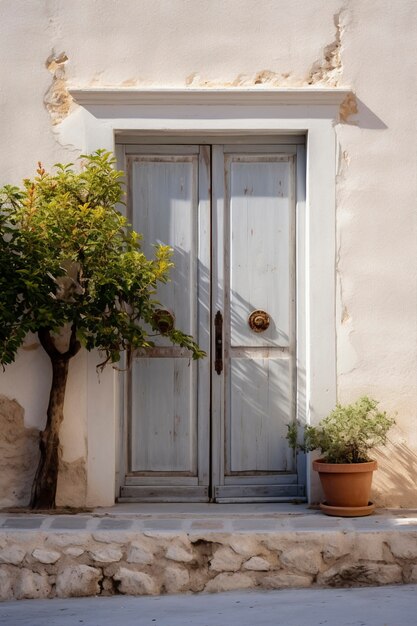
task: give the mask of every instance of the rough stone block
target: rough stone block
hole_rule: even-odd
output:
[[[176,542],[172,542],[168,547],[165,556],[167,559],[179,562],[183,562],[187,563],[193,561],[194,557],[190,546],[183,543]]]
[[[189,590],[190,580],[190,576],[188,570],[183,567],[177,566],[168,566],[164,571],[164,583],[167,593],[176,593]]]
[[[324,563],[328,563],[336,560],[351,553],[353,547],[353,543],[351,537],[339,532],[337,535],[331,535],[329,532],[329,536],[323,536],[322,541],[322,555]]]
[[[402,582],[402,571],[401,567],[395,564],[377,564],[372,562],[360,563],[349,563],[337,564],[321,574],[316,581],[320,584],[336,587],[353,586],[360,584],[368,585],[393,584]]]
[[[281,553],[285,549],[289,547],[293,548],[297,541],[288,541],[286,537],[282,534],[270,533],[272,534],[267,534],[263,537],[262,542],[266,547],[269,550],[275,553]]]
[[[262,552],[262,547],[257,539],[251,536],[245,535],[232,535],[227,542],[230,547],[238,554],[247,557],[256,556]]]
[[[417,565],[413,565],[411,569],[410,576],[409,580],[407,582],[413,583],[417,583]]]
[[[154,560],[154,555],[150,549],[148,544],[140,540],[131,543],[128,551],[127,558],[127,562],[132,563],[138,563],[143,565],[147,565],[151,564]]]
[[[208,592],[215,592],[228,591],[242,589],[246,589],[254,586],[254,581],[247,575],[240,573],[231,574],[221,573],[207,583],[204,590]]]
[[[384,550],[383,535],[380,533],[368,533],[365,535],[358,533],[355,537],[353,544],[353,548],[351,552],[351,560],[354,561],[362,560],[367,561],[384,561]]]
[[[57,551],[41,549],[36,549],[31,553],[34,559],[44,564],[52,564],[56,562],[60,558],[61,554]]]
[[[391,534],[387,539],[387,543],[393,555],[398,558],[405,559],[417,559],[417,533],[406,533],[398,532],[395,534]]]
[[[14,588],[14,597],[17,599],[23,599],[46,598],[51,594],[51,586],[48,581],[48,575],[45,573],[39,574],[25,568],[21,568],[13,586]]]
[[[109,595],[113,595],[114,591],[114,585],[112,579],[110,578],[105,577],[102,582],[101,585],[102,591],[102,595],[106,596]]]
[[[78,557],[82,555],[85,551],[83,548],[79,547],[68,547],[70,548],[66,548],[64,552],[69,556],[76,557]]]
[[[134,571],[121,567],[113,577],[115,581],[120,581],[119,590],[122,594],[133,595],[155,595],[159,593],[160,588],[156,581],[146,573]]]
[[[89,552],[92,559],[97,562],[109,563],[116,562],[120,561],[123,555],[122,550],[118,547],[107,546],[105,547],[96,549]]]
[[[9,568],[4,567],[0,567],[0,601],[9,600],[13,598],[13,594],[12,585],[13,576]]]
[[[16,565],[20,564],[23,560],[26,554],[26,550],[20,546],[16,545],[9,545],[0,551],[0,563],[3,563]]]
[[[264,577],[260,582],[262,587],[268,589],[298,588],[305,588],[311,586],[313,580],[312,576],[294,574],[282,571],[275,574]]]
[[[304,547],[296,547],[292,549],[286,550],[280,555],[280,562],[287,567],[297,570],[297,571],[309,574],[315,574],[319,572],[322,564],[322,559],[318,548],[313,550],[306,546]]]
[[[244,563],[243,568],[247,570],[260,571],[266,571],[270,570],[271,566],[269,562],[265,558],[254,556]]]
[[[58,597],[76,597],[89,596],[98,594],[100,590],[99,585],[99,581],[102,577],[101,570],[85,565],[74,565],[66,567],[57,574],[56,583],[56,592]]]
[[[101,543],[112,544],[123,544],[127,543],[134,538],[134,534],[128,532],[113,530],[115,531],[97,531],[92,534],[92,539],[97,542]]]
[[[205,567],[195,569],[191,569],[189,573],[190,577],[190,591],[194,592],[198,592],[203,591],[206,584],[209,578],[208,569]]]
[[[235,572],[240,569],[243,560],[242,556],[238,555],[231,549],[227,547],[223,546],[216,550],[215,554],[210,560],[210,569],[216,571],[221,572],[230,571]]]

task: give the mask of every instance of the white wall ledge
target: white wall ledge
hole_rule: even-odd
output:
[[[171,105],[228,105],[232,106],[241,105],[254,105],[258,106],[267,105],[338,105],[352,92],[348,89],[342,88],[302,88],[280,89],[253,88],[249,89],[234,88],[222,89],[155,89],[109,88],[70,88],[69,92],[75,101],[81,106],[96,105]]]

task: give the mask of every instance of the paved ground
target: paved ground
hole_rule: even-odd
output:
[[[417,626],[417,585],[405,585],[374,588],[344,589],[287,590],[266,592],[234,592],[210,595],[205,594],[150,597],[130,597],[116,596],[108,598],[88,598],[61,600],[24,600],[0,604],[0,626],[228,626]]]

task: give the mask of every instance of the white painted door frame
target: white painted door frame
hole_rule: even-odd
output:
[[[176,90],[100,89],[71,89],[71,95],[81,107],[60,125],[60,140],[85,152],[90,152],[98,148],[115,149],[115,137],[134,132],[148,134],[176,132],[199,134],[261,134],[270,138],[283,133],[306,133],[306,192],[305,219],[299,222],[300,235],[305,242],[297,265],[305,275],[305,294],[298,303],[301,321],[296,331],[306,349],[296,357],[298,370],[305,380],[305,397],[298,398],[301,420],[314,424],[334,406],[336,397],[335,282],[335,199],[336,143],[334,124],[339,115],[339,106],[351,91],[343,89],[282,89]],[[118,468],[119,438],[117,426],[120,412],[118,374],[107,372],[100,385],[95,374],[96,356],[90,355],[88,372],[88,501],[96,503],[110,504],[118,490],[119,473]],[[307,485],[309,500],[316,500],[320,489],[308,470]],[[103,408],[97,417],[97,403]]]

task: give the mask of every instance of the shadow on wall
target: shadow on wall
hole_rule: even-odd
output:
[[[357,110],[356,121],[351,123],[363,129],[378,130],[384,130],[388,128],[387,126],[363,101],[356,97]]]
[[[417,485],[416,481],[417,471],[417,453],[409,449],[405,444],[401,443],[390,443],[383,449],[377,451],[373,456],[378,461],[379,467],[378,471],[374,474],[373,485],[373,494],[376,506],[387,507],[414,508],[417,507]]]

